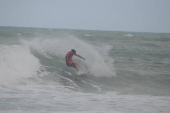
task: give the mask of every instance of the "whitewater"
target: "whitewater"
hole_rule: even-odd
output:
[[[170,33],[149,33],[131,32],[109,31],[79,30],[59,29],[37,28],[7,27],[0,27],[0,113],[169,113],[170,111],[170,40]],[[86,60],[78,59],[80,58],[74,56],[73,60],[77,62],[82,66],[83,70],[91,69],[90,73],[83,77],[79,78],[73,77],[77,74],[76,69],[67,67],[65,63],[65,54],[72,49],[75,49],[79,55],[83,56]]]

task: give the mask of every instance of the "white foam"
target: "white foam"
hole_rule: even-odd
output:
[[[113,46],[106,45],[98,49],[98,51],[96,51],[94,58],[95,58],[93,63],[92,66],[91,73],[96,76],[100,76],[109,77],[116,76],[114,65],[113,66],[114,58],[113,60],[110,56],[109,58],[108,52],[112,47]]]
[[[83,66],[83,65],[88,68],[91,68],[91,74],[95,76],[100,76],[109,77],[117,75],[115,73],[113,62],[115,61],[108,55],[109,50],[112,49],[112,46],[108,45],[97,47],[94,46],[88,42],[82,40],[73,36],[70,36],[68,37],[63,38],[65,37],[59,38],[61,37],[53,38],[36,38],[32,40],[28,41],[23,41],[24,43],[25,44],[32,48],[33,48],[41,54],[45,56],[45,57],[49,57],[48,56],[47,54],[51,54],[63,58],[64,63],[65,63],[64,58],[67,52],[71,50],[72,49],[74,49],[78,52],[76,53],[86,58],[86,60],[84,61],[76,57],[73,57],[73,61],[74,60],[79,63]],[[85,70],[87,70],[86,68]]]
[[[83,36],[90,37],[92,35],[86,34]]]
[[[37,52],[45,57],[50,58],[51,58],[51,57],[47,55],[45,51],[42,47],[42,45],[46,45],[45,41],[44,40],[39,38],[35,38],[35,39],[29,41],[25,40],[22,40],[21,38],[20,42],[25,46],[31,49],[33,49]]]
[[[135,36],[130,33],[127,34],[123,36],[131,37]]]
[[[26,47],[22,45],[8,45],[10,46],[4,45],[0,45],[0,78],[0,85],[6,85],[17,82],[18,80],[18,79],[31,77],[32,76],[36,75],[38,70],[39,70],[40,66],[39,60],[30,52],[29,48]]]

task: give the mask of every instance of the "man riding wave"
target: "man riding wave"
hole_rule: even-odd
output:
[[[70,49],[72,50],[68,52],[65,57],[66,63],[66,64],[68,67],[72,67],[76,68],[77,71],[79,71],[79,69],[80,65],[74,61],[72,59],[73,55],[74,55],[78,57],[83,59],[84,60],[86,59],[81,56],[75,53],[77,52],[73,49]]]

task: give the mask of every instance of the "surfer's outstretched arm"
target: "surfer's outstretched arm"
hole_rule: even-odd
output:
[[[78,57],[83,59],[84,60],[86,59],[81,56],[77,54],[75,54],[75,56],[79,56]]]

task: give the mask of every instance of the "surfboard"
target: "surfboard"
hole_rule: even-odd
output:
[[[75,77],[81,77],[91,72],[89,71],[91,70],[88,70],[84,72],[76,75]]]

